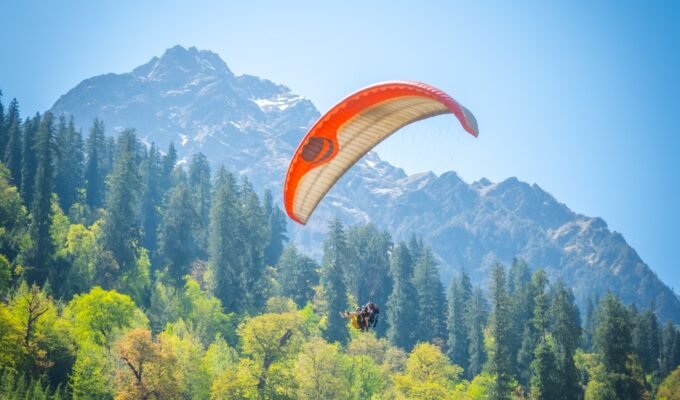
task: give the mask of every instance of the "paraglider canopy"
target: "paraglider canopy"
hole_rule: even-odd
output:
[[[442,114],[453,113],[467,132],[476,137],[478,133],[477,123],[472,113],[444,92],[427,84],[407,81],[393,81],[380,83],[366,87],[350,95],[334,106],[315,123],[301,141],[290,163],[284,186],[284,204],[289,217],[304,225],[316,207],[333,185],[351,166],[383,140],[401,128],[413,122]]]

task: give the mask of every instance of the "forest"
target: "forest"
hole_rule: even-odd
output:
[[[644,311],[624,304],[612,294],[591,298],[585,311],[577,308],[572,290],[560,281],[551,282],[544,271],[517,258],[509,265],[495,264],[486,283],[474,286],[463,270],[444,286],[432,251],[417,235],[402,243],[375,225],[345,226],[338,220],[330,221],[320,261],[306,255],[287,241],[287,219],[270,192],[260,193],[235,171],[213,170],[202,153],[181,161],[172,143],[166,150],[140,140],[133,128],[106,134],[103,122],[95,119],[85,134],[75,127],[72,119],[47,113],[22,118],[16,99],[5,106],[0,99],[0,399],[565,399],[680,399],[680,331],[672,322],[658,320],[652,303]],[[338,314],[370,301],[381,305],[379,324],[367,334],[354,329]]]

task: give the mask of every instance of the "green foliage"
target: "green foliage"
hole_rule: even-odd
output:
[[[192,195],[192,202],[197,215],[197,224],[191,228],[198,248],[198,255],[202,258],[206,258],[208,253],[208,231],[212,198],[211,170],[206,156],[201,153],[197,153],[193,155],[188,174],[190,191]]]
[[[293,299],[298,307],[304,307],[306,303],[312,300],[314,293],[314,287],[319,284],[318,265],[314,260],[300,253],[294,245],[289,245],[280,257],[276,271],[276,280],[279,284],[277,294],[283,296]]]
[[[60,116],[55,141],[56,148],[55,157],[55,188],[60,202],[61,208],[68,211],[78,198],[78,191],[83,185],[83,142],[81,133],[76,129],[72,116],[67,124],[64,116]]]
[[[445,324],[446,300],[443,285],[437,269],[435,261],[431,249],[425,248],[421,253],[415,264],[413,278],[413,284],[416,291],[418,304],[418,319],[416,327],[418,340],[423,341],[431,341],[436,340],[444,343],[447,337]]]
[[[489,366],[495,380],[491,395],[491,399],[509,399],[512,376],[514,370],[511,357],[512,353],[510,330],[511,323],[509,309],[509,300],[506,289],[507,286],[504,267],[498,263],[493,269],[492,294],[492,302],[493,312],[490,327],[490,333],[493,339],[491,357]]]
[[[416,344],[416,331],[411,327],[417,322],[418,316],[418,307],[416,290],[412,282],[413,270],[412,259],[407,247],[404,243],[400,243],[393,249],[390,262],[390,272],[393,282],[392,291],[389,296],[386,305],[387,322],[388,324],[387,336],[394,345],[409,351]]]
[[[105,248],[110,251],[122,275],[128,274],[136,268],[138,255],[140,250],[138,246],[141,231],[138,211],[142,185],[137,159],[137,142],[134,130],[128,130],[122,132],[118,139],[116,160],[112,174],[107,178],[108,188],[106,199],[106,210],[102,232],[102,237]]]
[[[191,263],[194,259],[196,254],[196,245],[193,234],[195,225],[198,224],[197,215],[194,209],[188,186],[184,183],[180,183],[168,192],[167,204],[163,213],[162,220],[159,228],[158,243],[160,258],[166,277],[175,285],[181,285],[183,277],[191,272]]]
[[[142,208],[141,218],[143,235],[141,244],[145,248],[153,255],[157,252],[157,232],[161,217],[159,211],[162,200],[163,194],[161,190],[161,161],[159,152],[155,144],[152,144],[149,150],[145,155],[141,165],[141,175],[143,183]]]
[[[51,113],[46,113],[42,119],[38,130],[35,149],[37,160],[35,183],[32,202],[30,206],[31,220],[29,231],[31,239],[31,244],[26,253],[25,276],[30,283],[44,284],[50,271],[54,249],[54,245],[50,234],[53,212],[52,204],[53,176],[54,172],[53,168],[54,134],[53,117]]]
[[[481,373],[482,369],[486,362],[487,356],[484,341],[484,332],[488,317],[488,304],[481,290],[477,287],[473,292],[472,298],[467,308],[466,319],[466,324],[468,327],[470,361],[467,373],[469,377],[477,375]]]
[[[338,342],[344,345],[348,340],[347,323],[339,316],[339,312],[348,310],[347,291],[344,281],[343,271],[347,268],[348,261],[348,251],[346,235],[344,228],[341,222],[336,219],[329,224],[328,235],[324,243],[324,257],[321,269],[321,281],[327,307],[325,314],[327,315],[328,320],[326,328],[324,332],[324,337],[330,342]]]
[[[448,399],[452,397],[457,384],[463,371],[459,366],[451,364],[446,356],[435,346],[421,342],[414,348],[407,360],[405,373],[396,375],[395,382],[398,394],[397,398],[412,399]]]
[[[447,325],[448,336],[447,345],[448,349],[447,354],[452,362],[456,363],[465,370],[468,369],[469,359],[469,351],[470,343],[468,334],[469,330],[466,321],[466,307],[470,302],[472,295],[472,288],[467,274],[463,271],[460,281],[453,279],[449,287],[448,302]]]
[[[659,388],[655,397],[659,400],[680,400],[680,368],[678,368],[665,378]]]
[[[7,257],[9,261],[13,261],[22,248],[25,247],[28,239],[27,233],[28,217],[27,210],[23,205],[19,194],[16,187],[11,184],[10,171],[2,164],[0,164],[0,253]]]
[[[19,187],[21,184],[22,143],[22,136],[21,123],[19,113],[19,106],[17,100],[13,99],[10,103],[6,118],[3,122],[3,132],[6,138],[4,145],[4,151],[2,155],[4,164],[8,167],[11,172],[12,182]]]
[[[540,338],[534,352],[534,357],[531,366],[531,399],[557,399],[561,398],[563,394],[560,390],[557,350],[554,340],[550,335],[545,335]]]
[[[237,242],[237,219],[238,215],[236,209],[237,195],[233,176],[222,168],[218,175],[210,216],[210,234],[209,249],[211,273],[211,284],[213,292],[220,301],[227,312],[238,312],[244,308],[244,294],[239,279],[241,271],[236,258],[242,255]]]
[[[94,209],[102,207],[104,203],[105,183],[105,178],[107,170],[106,149],[105,145],[106,141],[104,134],[105,130],[103,121],[95,119],[89,133],[86,143],[86,153],[87,159],[85,169],[86,195],[86,201],[88,206]]]
[[[270,191],[265,191],[264,202],[263,204],[265,216],[268,222],[268,229],[269,235],[267,240],[267,244],[264,250],[265,263],[268,265],[277,265],[284,249],[284,243],[289,240],[286,233],[287,229],[287,219],[285,215],[278,206],[273,204],[272,196]]]
[[[298,355],[295,367],[295,376],[298,389],[297,398],[304,400],[326,399],[330,400],[346,398],[350,383],[347,376],[343,371],[344,366],[341,357],[339,343],[329,344],[319,337],[314,337],[302,347]]]
[[[115,361],[108,351],[104,348],[88,342],[82,342],[79,346],[78,354],[69,383],[73,399],[75,400],[86,399],[112,399],[115,392]]]
[[[75,336],[79,343],[92,343],[97,345],[110,347],[119,335],[128,328],[145,324],[145,317],[141,315],[131,298],[114,290],[107,291],[99,287],[93,287],[88,294],[76,295],[66,308],[65,314],[72,322]]]
[[[23,360],[25,349],[22,342],[22,324],[12,310],[4,304],[0,303],[0,365],[2,369],[11,370],[17,370]]]
[[[363,226],[350,227],[347,231],[348,261],[344,275],[347,288],[360,305],[370,301],[380,305],[386,304],[388,297],[392,290],[392,279],[389,272],[390,266],[389,252],[392,246],[391,236],[386,232],[380,231],[373,223]],[[380,335],[384,335],[387,329],[387,324],[378,324],[374,330]]]

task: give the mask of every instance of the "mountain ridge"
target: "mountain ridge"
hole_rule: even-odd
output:
[[[625,301],[646,309],[654,302],[660,317],[680,322],[680,300],[656,275],[618,232],[610,231],[604,220],[575,213],[537,185],[525,183],[514,177],[494,183],[484,178],[468,184],[452,171],[437,175],[431,172],[409,175],[371,152],[354,166],[327,195],[306,227],[292,226],[291,237],[305,250],[318,256],[328,220],[337,215],[347,224],[373,222],[392,233],[394,240],[406,239],[414,233],[421,235],[431,244],[441,264],[442,277],[446,283],[455,272],[466,269],[476,282],[486,285],[490,268],[496,262],[509,263],[515,255],[525,258],[533,268],[545,268],[551,279],[562,279],[572,287],[581,307],[590,298],[612,291]],[[96,116],[104,121],[110,133],[125,127],[134,127],[144,143],[154,142],[163,148],[174,140],[182,163],[195,152],[202,151],[215,167],[222,164],[250,180],[260,190],[268,189],[280,193],[288,162],[300,139],[320,114],[311,101],[294,93],[288,87],[250,75],[235,75],[218,55],[210,51],[175,46],[129,73],[100,75],[85,80],[57,100],[50,111],[72,115],[77,125],[86,130]]]

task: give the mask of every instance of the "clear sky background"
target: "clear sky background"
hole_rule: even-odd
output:
[[[432,83],[451,94],[476,114],[481,133],[477,140],[465,135],[449,116],[418,123],[380,145],[378,152],[385,159],[409,172],[454,170],[469,183],[485,176],[495,182],[512,176],[539,185],[576,212],[604,218],[612,229],[620,232],[667,284],[680,290],[680,16],[680,2],[668,1],[500,1],[496,2],[304,1],[257,1],[228,3],[224,1],[0,1],[0,84],[6,105],[13,96],[19,99],[23,114],[49,109],[56,99],[87,77],[110,72],[125,73],[176,44],[211,50],[219,54],[236,74],[253,74],[284,84],[313,101],[322,112],[345,95],[364,85],[388,79],[411,79]]]

